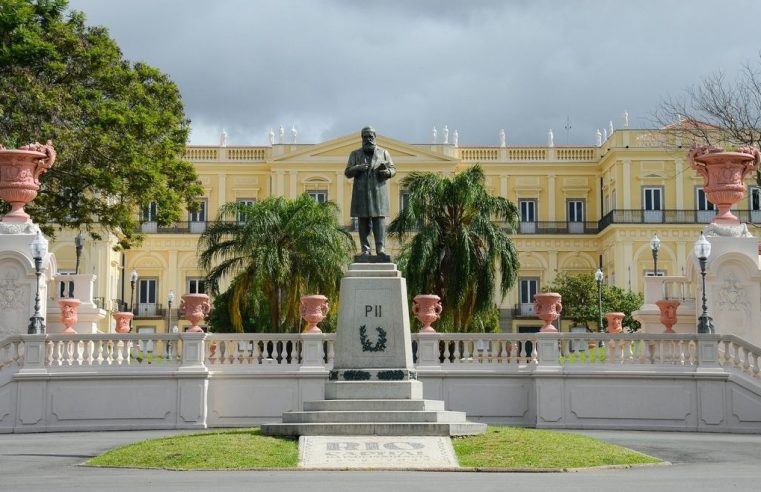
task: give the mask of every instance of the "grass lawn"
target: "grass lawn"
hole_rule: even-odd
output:
[[[197,433],[143,441],[111,450],[90,460],[85,464],[96,466],[160,468],[173,470],[284,468],[295,468],[298,463],[298,440],[263,436],[258,428]],[[521,469],[557,469],[612,465],[656,463],[660,460],[614,445],[574,433],[507,427],[490,426],[486,433],[478,436],[452,439],[461,467]]]

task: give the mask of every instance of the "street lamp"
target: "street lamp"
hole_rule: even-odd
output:
[[[707,334],[714,333],[714,328],[712,323],[712,319],[707,313],[706,285],[705,281],[706,273],[706,265],[707,259],[710,255],[711,251],[711,244],[701,232],[700,238],[694,244],[694,253],[699,262],[701,271],[702,281],[702,311],[697,328],[698,333],[703,334]]]
[[[651,247],[654,264],[654,276],[658,276],[657,261],[660,244],[660,240],[655,233],[650,242],[650,247]]]
[[[130,313],[131,311],[134,315],[134,293],[135,285],[138,279],[138,275],[137,270],[133,269],[130,275],[131,294],[130,299]]]
[[[602,302],[602,283],[604,275],[599,267],[595,273],[595,278],[597,282],[598,288],[598,331],[603,332]]]
[[[28,327],[28,334],[44,334],[46,328],[44,323],[44,319],[40,311],[40,281],[42,261],[48,250],[48,242],[40,232],[38,231],[34,239],[31,244],[32,255],[34,260],[36,277],[36,293],[35,298],[34,313],[30,320]]]
[[[78,275],[79,272],[80,262],[84,241],[81,231],[80,231],[75,238],[74,242],[75,242],[76,261],[75,268],[75,275]],[[69,282],[69,298],[74,298],[74,282]]]
[[[167,332],[168,332],[171,325],[171,311],[172,303],[174,302],[175,298],[175,294],[173,290],[170,290],[168,294],[167,300],[168,306],[168,313]]]

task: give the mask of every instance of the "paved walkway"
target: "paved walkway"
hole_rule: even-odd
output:
[[[165,491],[192,491],[285,490],[316,492],[354,491],[361,487],[362,492],[414,491],[419,492],[440,492],[528,490],[537,491],[587,491],[591,490],[688,492],[726,490],[757,491],[761,486],[761,435],[739,435],[650,432],[588,431],[582,433],[647,453],[668,461],[673,465],[627,469],[593,470],[575,473],[361,472],[309,472],[305,471],[259,472],[176,472],[157,470],[99,469],[76,466],[88,458],[116,446],[139,440],[178,433],[171,431],[136,431],[132,432],[110,432],[0,435],[0,492],[105,490],[116,492],[146,489]]]

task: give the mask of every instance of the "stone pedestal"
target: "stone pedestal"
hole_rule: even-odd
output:
[[[94,282],[97,277],[93,274],[57,275],[53,277],[52,290],[57,300],[65,298],[69,295],[69,287],[73,286],[72,294],[74,299],[79,299],[81,303],[78,309],[78,321],[74,327],[75,331],[80,334],[97,334],[99,322],[106,317],[107,312],[96,305],[94,301]],[[62,333],[64,328],[61,318],[60,307],[51,303],[47,312],[47,333]],[[61,285],[63,285],[63,297],[59,297],[61,293]]]
[[[423,389],[413,365],[406,286],[404,279],[393,263],[353,263],[341,281],[339,317],[335,346],[334,367],[325,386],[325,400],[305,402],[303,410],[283,413],[283,423],[261,425],[262,433],[269,435],[385,435],[390,436],[419,435],[467,435],[485,432],[486,424],[467,422],[463,412],[445,411],[443,402],[422,399]]]
[[[36,290],[36,274],[30,246],[40,228],[29,222],[14,223],[10,222],[0,222],[0,314],[0,339],[13,335],[26,334],[30,318],[34,313],[34,305]],[[45,315],[48,303],[47,284],[57,269],[54,255],[49,253],[42,259],[40,285],[40,312]]]

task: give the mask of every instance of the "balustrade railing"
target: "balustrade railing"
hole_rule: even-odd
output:
[[[663,334],[625,333],[563,333],[550,334],[486,333],[456,333],[412,334],[413,356],[418,369],[433,370],[511,370],[532,372],[538,366],[548,365],[571,370],[598,367],[620,371],[645,366],[662,370],[693,370],[702,365],[725,368],[761,381],[760,369],[761,349],[732,335]],[[240,369],[264,370],[268,367],[281,370],[298,370],[306,365],[331,369],[335,354],[335,334],[310,335],[294,334],[210,334],[200,337],[183,334],[56,334],[48,335],[41,341],[22,335],[0,340],[0,371],[23,366],[28,343],[43,343],[44,366],[50,369],[93,367],[114,368],[126,367],[159,370],[176,370],[178,366],[188,364],[219,371]],[[188,351],[193,360],[185,360],[183,354],[185,343],[199,344],[196,357],[193,349]],[[311,344],[311,359],[307,361],[306,344]]]

